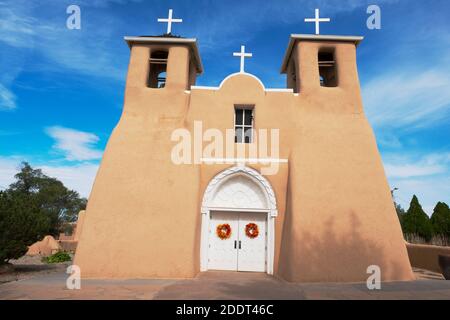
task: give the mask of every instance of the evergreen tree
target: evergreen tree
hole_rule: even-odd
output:
[[[80,197],[78,193],[68,189],[57,179],[48,177],[40,170],[34,169],[27,163],[23,163],[14,183],[6,190],[0,193],[0,264],[6,263],[11,259],[16,259],[26,253],[28,246],[43,238],[46,234],[58,235],[66,227],[68,222],[72,222],[76,220],[78,212],[86,207],[86,199]]]
[[[450,241],[450,209],[447,204],[442,202],[438,202],[434,209],[431,219],[431,223],[433,227],[434,234],[438,236],[442,237]]]
[[[56,236],[63,231],[68,222],[75,222],[80,211],[85,209],[87,201],[85,198],[81,198],[77,192],[66,188],[61,181],[47,176],[39,169],[33,169],[28,163],[24,162],[21,166],[19,173],[15,175],[16,181],[10,185],[9,190],[21,194],[26,197],[34,197],[43,214],[47,215],[50,223],[48,234]]]
[[[27,252],[28,246],[39,240],[46,234],[50,226],[48,218],[41,210],[36,197],[32,196],[26,196],[22,193],[9,190],[0,193],[0,264],[6,263],[11,259],[16,259],[22,256]]]
[[[429,218],[427,214],[423,210],[416,195],[414,195],[411,201],[409,209],[403,217],[403,230],[405,234],[418,236],[426,240],[427,242],[431,240],[433,233],[432,226]]]
[[[394,203],[395,207],[400,224],[403,231],[404,226],[403,225],[403,218],[405,214],[405,211],[401,205],[395,202]]]

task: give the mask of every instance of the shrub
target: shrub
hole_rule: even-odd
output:
[[[58,252],[48,257],[45,257],[41,260],[43,260],[43,262],[51,264],[54,263],[60,263],[73,260],[72,259],[71,256],[66,252]]]

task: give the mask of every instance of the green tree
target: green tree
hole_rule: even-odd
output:
[[[0,193],[0,264],[6,263],[11,259],[19,258],[25,254],[28,246],[41,239],[47,232],[50,226],[49,220],[46,215],[42,213],[36,197],[32,196],[27,196],[22,193],[8,190]]]
[[[434,234],[445,238],[450,240],[450,209],[447,204],[442,202],[438,202],[434,209],[431,219],[431,223],[433,227]]]
[[[16,181],[6,190],[0,193],[0,264],[6,263],[11,259],[16,259],[26,253],[28,246],[41,239],[48,234],[57,235],[66,227],[68,222],[74,222],[79,211],[86,208],[86,199],[81,198],[77,192],[67,189],[59,180],[46,176],[41,170],[32,168],[28,163],[24,162],[15,177]]]
[[[430,241],[432,237],[432,226],[429,218],[427,214],[423,210],[416,195],[414,195],[411,201],[409,209],[403,217],[403,232],[406,234],[418,236],[425,239],[426,241]]]
[[[68,223],[76,221],[77,216],[80,210],[84,210],[87,202],[86,198],[81,198],[77,192],[66,188],[61,181],[47,176],[39,169],[33,169],[28,163],[24,162],[21,166],[19,173],[15,175],[16,181],[10,185],[10,190],[14,192],[19,193],[26,197],[34,197],[42,213],[46,215],[50,223],[48,234],[57,235],[62,232]]]
[[[401,205],[395,202],[394,203],[395,207],[400,224],[403,230],[403,218],[405,214],[405,211]]]

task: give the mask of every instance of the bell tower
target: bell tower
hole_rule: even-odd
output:
[[[168,115],[175,117],[183,112],[187,96],[185,91],[195,84],[197,75],[203,72],[203,69],[198,50],[196,39],[182,38],[169,35],[154,37],[124,37],[131,51],[126,86],[124,112],[136,112],[140,111],[146,113],[151,109],[154,116],[163,116]]]
[[[293,89],[295,93],[300,93],[306,95],[311,95],[311,98],[322,98],[331,102],[334,99],[354,101],[355,102],[337,110],[332,111],[343,113],[347,112],[351,113],[358,112],[362,112],[362,105],[356,60],[356,48],[363,39],[361,36],[338,36],[320,35],[292,34],[282,65],[281,72],[287,74],[287,88]]]
[[[197,47],[196,39],[181,38],[168,35],[167,37],[124,37],[131,51],[129,69],[127,79],[127,88],[141,88],[158,89],[162,91],[165,89],[170,89],[163,92],[174,91],[181,91],[188,90],[190,86],[195,84],[196,76],[204,71],[203,70]],[[157,92],[153,90],[149,92]]]
[[[288,192],[278,272],[285,280],[305,282],[326,281],[340,282],[365,281],[368,267],[374,265],[380,268],[383,280],[410,280],[414,278],[409,262],[401,228],[395,210],[373,130],[364,113],[356,62],[356,47],[364,38],[356,36],[313,35],[293,34],[290,39],[281,70],[287,74],[287,87],[294,90],[293,116],[296,120],[296,136],[290,150]]]
[[[203,72],[196,39],[180,38],[168,33],[162,36],[124,37],[131,51],[126,84],[123,113],[108,142],[94,184],[86,211],[87,217],[76,253],[75,262],[81,268],[83,277],[90,278],[151,278],[160,277],[169,278],[178,277],[191,278],[199,271],[199,257],[198,250],[186,250],[199,245],[197,240],[198,228],[196,221],[198,190],[184,186],[199,184],[199,168],[194,166],[178,166],[171,161],[172,144],[171,134],[177,129],[186,127],[186,115],[189,109],[190,87],[195,84],[196,76]],[[167,201],[167,195],[173,196],[173,200],[183,198],[183,201]],[[183,213],[182,219],[175,219],[178,213]],[[174,233],[168,241],[165,235]]]

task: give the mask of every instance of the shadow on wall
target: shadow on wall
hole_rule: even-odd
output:
[[[336,218],[332,217],[326,220],[318,234],[313,230],[304,232],[297,237],[297,241],[294,247],[294,264],[297,268],[288,272],[292,277],[289,281],[310,282],[365,282],[369,276],[366,269],[371,265],[376,265],[380,267],[382,280],[405,280],[405,269],[387,259],[383,247],[363,236],[361,223],[358,216],[351,210],[347,215],[339,214],[339,228],[337,228]],[[348,224],[343,228],[344,220]],[[335,232],[343,229],[347,231]]]

